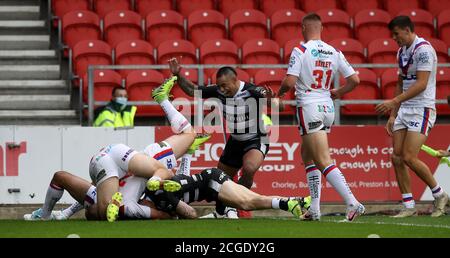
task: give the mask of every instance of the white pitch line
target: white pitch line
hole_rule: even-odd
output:
[[[332,221],[334,220],[326,221],[323,222],[343,223],[358,224],[368,224],[387,225],[408,226],[422,227],[431,228],[437,228],[450,229],[450,225],[436,225],[422,224],[404,223],[398,223],[380,222],[362,222],[360,221],[348,222]]]

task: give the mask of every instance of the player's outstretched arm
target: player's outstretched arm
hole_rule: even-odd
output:
[[[450,157],[450,151],[442,150],[438,150],[438,153],[436,157],[440,158],[445,157]]]
[[[196,212],[194,208],[182,201],[179,201],[177,206],[176,208],[176,212],[179,217],[186,219],[194,219],[198,217]]]
[[[282,97],[290,90],[294,87],[298,79],[299,78],[293,75],[286,75],[281,84],[281,86],[279,91],[277,94],[278,97]]]
[[[194,90],[199,87],[193,83],[189,80],[180,74],[182,68],[177,59],[178,58],[173,58],[168,61],[170,70],[171,71],[173,75],[177,76],[177,80],[178,84],[186,94],[192,97],[194,96]]]

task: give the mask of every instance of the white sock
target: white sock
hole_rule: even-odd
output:
[[[124,203],[124,214],[127,218],[142,219],[150,219],[151,217],[151,208],[147,206],[141,205],[136,202],[132,201],[130,201]]]
[[[414,208],[415,206],[415,201],[414,201],[412,193],[404,193],[406,194],[402,194],[402,201],[405,208],[410,209]]]
[[[322,175],[319,169],[314,165],[310,165],[305,168],[306,170],[307,180],[309,188],[311,199],[311,204],[310,209],[314,211],[320,211],[320,207],[321,185],[321,177]]]
[[[437,186],[432,189],[431,189],[433,197],[436,198],[440,197],[444,192],[442,188],[438,185]]]
[[[42,216],[44,218],[49,218],[53,209],[55,205],[61,198],[64,192],[64,190],[58,186],[54,184],[50,184],[47,191],[44,204],[42,208],[43,211]]]
[[[272,209],[280,209],[280,199],[278,198],[273,198],[272,201]]]
[[[323,174],[326,178],[327,181],[331,184],[344,200],[347,206],[353,205],[357,205],[358,203],[354,196],[345,179],[345,178],[340,170],[333,164],[330,165],[324,169]]]
[[[191,125],[185,117],[177,110],[175,108],[169,100],[164,100],[164,101],[160,103],[160,105],[166,114],[167,117],[169,121],[174,132],[178,134],[191,127]]]
[[[176,174],[178,175],[183,174],[187,176],[190,176],[190,172],[191,164],[192,154],[184,154],[181,159],[181,163],[178,170],[177,170]]]
[[[76,202],[69,207],[63,210],[62,211],[63,215],[67,218],[69,218],[79,211],[85,208],[84,207],[84,206],[77,202]]]

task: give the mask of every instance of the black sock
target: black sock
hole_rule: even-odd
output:
[[[286,211],[288,211],[288,202],[287,198],[285,201],[285,199],[281,199],[279,205],[280,209]]]

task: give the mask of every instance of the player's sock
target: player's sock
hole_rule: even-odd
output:
[[[121,213],[120,216],[125,216],[126,218],[143,219],[150,219],[151,217],[151,208],[147,206],[141,205],[133,201],[128,201],[130,202],[125,202],[120,208],[119,213]]]
[[[323,170],[323,174],[326,178],[327,181],[331,184],[344,200],[347,206],[352,205],[357,205],[358,203],[347,183],[345,178],[340,170],[333,164],[331,164]]]
[[[87,192],[86,193],[84,201],[84,208],[89,208],[89,207],[97,202],[96,195],[96,187],[92,185],[91,185]]]
[[[51,183],[48,188],[46,195],[44,204],[42,208],[43,213],[42,214],[42,218],[46,219],[50,217],[52,211],[55,205],[61,198],[64,192],[64,189],[56,185]]]
[[[190,176],[190,172],[191,164],[192,154],[184,154],[181,159],[181,163],[176,173],[178,175],[185,174],[183,175]]]
[[[415,207],[415,201],[414,201],[412,193],[404,193],[406,194],[402,194],[402,202],[405,208],[410,209],[416,208]]]
[[[306,167],[305,167],[307,175],[307,180],[309,188],[311,199],[311,204],[310,209],[316,211],[320,211],[320,206],[321,184],[321,175],[322,177],[320,170],[314,165],[310,165]]]
[[[288,200],[277,198],[273,198],[272,201],[272,208],[275,209],[279,209],[287,211],[288,209]]]
[[[442,188],[438,185],[437,186],[431,189],[433,197],[436,198],[441,197],[439,196],[443,196],[441,195],[445,193],[444,192]]]
[[[187,129],[191,127],[191,125],[185,117],[177,110],[175,108],[172,103],[168,100],[165,100],[160,103],[160,105],[166,114],[167,117],[173,129],[176,133],[180,133]]]
[[[84,206],[77,202],[76,202],[69,207],[63,210],[62,209],[62,214],[67,218],[69,218],[79,211],[85,208],[84,207]]]

